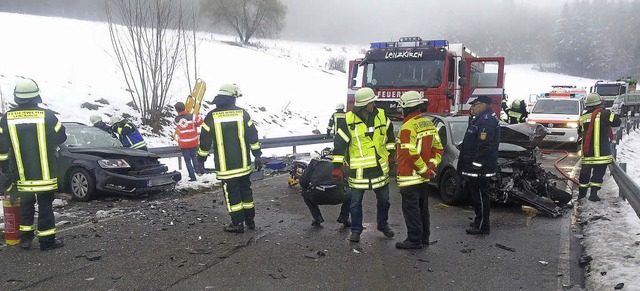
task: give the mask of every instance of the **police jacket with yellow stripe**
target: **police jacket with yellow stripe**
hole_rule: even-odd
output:
[[[65,128],[52,111],[38,107],[37,104],[25,104],[7,112],[0,120],[0,160],[13,162],[17,171],[17,188],[19,192],[45,192],[57,190],[57,166],[56,147],[67,139]]]
[[[398,165],[397,172],[397,183],[399,187],[405,187],[419,184],[430,181],[422,176],[429,170],[435,171],[437,166],[440,162],[443,149],[437,130],[433,123],[428,118],[424,117],[418,112],[413,112],[404,118],[403,123],[399,132],[396,147],[396,152]]]
[[[252,152],[254,157],[258,159],[261,155],[261,147],[258,138],[258,132],[248,112],[241,108],[235,105],[235,97],[225,96],[217,96],[215,102],[218,102],[216,108],[209,112],[205,117],[200,136],[200,144],[198,152],[199,156],[206,157],[211,151],[214,155],[214,161],[217,178],[221,180],[234,178],[250,174],[252,170],[252,165],[249,153]]]
[[[395,138],[393,132],[393,126],[382,110],[375,108],[373,112],[369,114],[368,119],[364,120],[363,116],[360,111],[355,112],[351,111],[346,113],[345,123],[339,126],[338,131],[334,139],[334,167],[339,168],[345,163],[349,168],[349,187],[357,189],[376,189],[387,185],[389,181],[389,150],[393,150],[395,146]],[[359,110],[366,110],[363,107]]]
[[[592,114],[596,108],[588,107],[580,118],[581,131],[583,136],[582,163],[585,164],[610,164],[613,160],[611,149],[610,133],[611,127],[616,127],[621,125],[621,120],[619,116],[605,109],[603,109],[597,113],[594,122],[592,131],[589,131],[590,124],[592,119]],[[588,138],[586,137],[592,135]]]

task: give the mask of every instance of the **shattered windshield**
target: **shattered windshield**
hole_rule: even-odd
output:
[[[379,88],[385,87],[390,88],[415,87],[435,88],[440,87],[443,79],[444,69],[444,60],[408,60],[404,61],[389,61],[369,62],[366,66],[366,87]]]
[[[556,114],[579,115],[580,113],[579,100],[568,99],[566,100],[548,99],[539,99],[536,103],[531,113],[546,114]]]
[[[65,128],[67,139],[64,144],[70,147],[122,147],[120,141],[113,137],[108,133],[103,130],[99,129],[95,127],[87,126],[68,126]]]

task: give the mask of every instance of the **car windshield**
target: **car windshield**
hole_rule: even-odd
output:
[[[123,147],[120,141],[113,137],[108,133],[102,130],[95,127],[87,126],[68,126],[65,128],[67,136],[67,140],[63,143],[70,147]]]
[[[531,113],[548,114],[559,114],[578,115],[580,114],[579,101],[571,99],[564,100],[550,99],[539,99],[536,103]]]
[[[464,138],[464,136],[468,126],[468,122],[456,121],[452,121],[451,123],[450,121],[451,135],[453,144],[457,146],[457,145],[461,144]]]

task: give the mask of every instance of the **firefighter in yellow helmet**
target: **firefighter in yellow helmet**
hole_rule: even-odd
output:
[[[340,124],[344,122],[345,118],[345,113],[344,111],[345,107],[343,103],[337,103],[336,106],[336,112],[333,113],[329,121],[327,128],[327,138],[331,138],[331,132],[333,131],[334,135],[337,131],[337,128]]]
[[[502,108],[507,116],[504,121],[510,124],[524,123],[529,114],[526,110],[526,106],[522,100],[516,99],[512,102],[511,107],[507,106],[507,100],[506,94],[502,101]]]
[[[397,182],[402,198],[402,210],[407,229],[407,237],[404,241],[396,243],[396,248],[403,249],[420,249],[429,243],[430,231],[430,217],[428,205],[428,181],[435,176],[435,169],[440,162],[443,149],[438,132],[431,120],[421,115],[426,109],[429,103],[417,91],[408,91],[401,96],[399,104],[402,109],[404,119],[397,138],[396,151],[398,164],[397,171]]]
[[[3,169],[11,168],[16,170],[16,182],[17,190],[22,201],[20,219],[20,246],[24,249],[30,249],[35,235],[34,218],[36,200],[38,204],[37,234],[40,250],[48,250],[61,247],[65,244],[56,237],[56,230],[52,204],[57,186],[57,168],[56,147],[67,139],[65,128],[52,111],[38,106],[42,101],[38,85],[31,79],[22,79],[17,82],[14,91],[14,100],[18,106],[8,111],[0,120],[0,161]]]
[[[392,124],[383,111],[375,108],[376,95],[372,89],[365,87],[356,91],[354,108],[346,114],[344,124],[339,125],[334,140],[334,168],[332,175],[336,181],[342,181],[342,167],[344,162],[348,167],[348,184],[350,188],[352,200],[350,209],[352,220],[350,241],[359,242],[363,228],[362,198],[366,190],[372,190],[376,193],[377,203],[377,229],[387,237],[394,237],[394,232],[388,227],[388,212],[390,207],[389,196],[389,151],[394,149],[395,138]]]
[[[613,137],[612,127],[616,127],[621,125],[621,120],[619,116],[606,109],[603,109],[601,98],[599,94],[595,93],[589,93],[586,98],[586,109],[580,118],[580,124],[582,135],[582,148],[581,169],[579,177],[579,194],[578,199],[586,197],[587,191],[591,189],[589,199],[591,201],[599,201],[600,199],[597,193],[602,186],[603,178],[608,164],[612,163],[613,159],[611,152],[611,141]]]
[[[216,173],[216,178],[222,182],[227,208],[231,218],[231,223],[223,228],[224,232],[243,233],[245,223],[248,229],[255,229],[255,212],[253,194],[251,187],[250,175],[252,171],[251,160],[249,154],[252,153],[254,157],[254,166],[259,172],[262,168],[261,157],[261,148],[256,127],[248,112],[235,104],[237,98],[243,95],[236,84],[223,84],[220,88],[218,94],[213,101],[216,107],[207,114],[202,125],[198,155],[198,161],[202,166],[210,152],[214,155],[214,161]]]

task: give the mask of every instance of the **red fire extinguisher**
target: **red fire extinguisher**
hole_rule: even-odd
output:
[[[3,208],[4,212],[5,230],[5,240],[7,245],[15,245],[19,244],[20,240],[19,226],[20,224],[20,199],[16,198],[12,204],[11,200],[6,191],[2,200]]]

